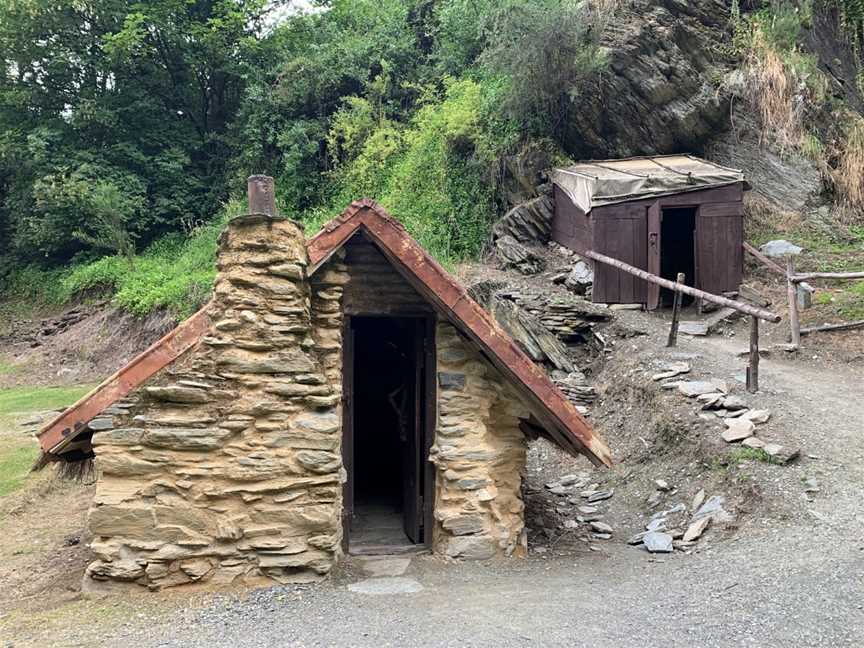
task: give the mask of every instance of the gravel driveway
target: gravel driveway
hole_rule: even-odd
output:
[[[620,545],[610,546],[609,553],[533,559],[510,565],[444,565],[430,558],[415,557],[404,578],[415,580],[424,588],[417,593],[377,595],[350,592],[343,581],[312,587],[282,587],[258,591],[241,600],[222,596],[203,609],[183,611],[155,626],[113,636],[105,645],[230,647],[289,646],[703,646],[860,646],[864,640],[864,543],[827,524],[816,529],[766,529],[760,536],[723,544],[697,556],[671,556],[663,562],[651,562],[647,553]]]

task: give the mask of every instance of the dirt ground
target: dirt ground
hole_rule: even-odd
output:
[[[761,392],[747,395],[741,380],[746,361],[747,323],[737,320],[707,339],[682,336],[676,350],[664,348],[668,324],[662,315],[625,311],[616,313],[615,326],[627,335],[609,334],[610,352],[597,357],[586,369],[600,396],[588,416],[611,446],[616,464],[613,470],[594,469],[586,460],[567,457],[542,440],[532,444],[526,490],[530,553],[526,560],[455,565],[425,555],[413,558],[402,576],[369,579],[355,559],[347,561],[329,581],[315,586],[277,587],[251,592],[146,594],[101,600],[84,600],[78,591],[87,560],[85,518],[92,487],[53,483],[46,475],[0,502],[0,646],[115,646],[120,642],[141,646],[537,646],[856,646],[864,643],[864,504],[864,357],[861,352],[864,332],[813,336],[796,356],[772,349],[761,363]],[[719,379],[754,408],[771,410],[771,420],[757,431],[760,438],[800,450],[800,459],[784,467],[741,456],[720,438],[722,420],[702,420],[694,402],[650,379],[664,363],[683,358],[692,366],[687,379]],[[658,556],[626,543],[656,511],[681,503],[688,507],[699,490],[725,497],[731,521],[713,525],[691,550]],[[583,474],[615,495],[600,505],[604,520],[614,528],[611,540],[596,539],[582,524],[571,530],[562,525],[569,515],[544,485],[570,473]],[[766,348],[786,338],[783,324],[763,327]],[[375,595],[352,589],[371,580],[385,593]],[[668,481],[670,490],[658,495],[656,479]]]

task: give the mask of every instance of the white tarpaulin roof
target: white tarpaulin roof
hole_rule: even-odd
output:
[[[641,157],[613,160],[591,161],[580,162],[570,167],[556,169],[550,174],[553,182],[559,186],[585,214],[597,206],[709,188],[744,181],[743,171],[721,166],[690,155],[669,155],[667,156]]]

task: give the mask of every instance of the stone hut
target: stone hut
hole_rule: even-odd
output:
[[[272,179],[256,175],[250,179],[250,214],[231,220],[219,241],[218,272],[211,302],[42,429],[38,435],[44,453],[60,461],[94,460],[99,479],[88,519],[95,558],[84,575],[87,591],[140,585],[156,591],[164,587],[310,581],[325,577],[345,552],[386,551],[415,544],[452,559],[478,559],[525,554],[526,546],[521,485],[528,439],[545,436],[571,453],[582,453],[597,465],[612,462],[606,445],[544,374],[470,297],[381,207],[368,200],[356,202],[308,241],[298,223],[275,215]]]

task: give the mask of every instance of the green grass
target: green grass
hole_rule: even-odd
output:
[[[55,409],[67,406],[74,402],[90,390],[92,386],[73,386],[71,387],[17,387],[6,389],[0,389],[0,416],[15,413]]]
[[[181,319],[189,316],[206,301],[216,275],[215,263],[218,237],[230,218],[246,211],[245,205],[239,201],[232,201],[209,223],[201,224],[187,235],[172,234],[158,240],[134,257],[132,261],[120,256],[109,256],[93,261],[73,263],[70,267],[59,269],[43,269],[33,266],[20,267],[6,279],[7,286],[2,296],[8,303],[58,305],[94,293],[108,293],[112,295],[114,304],[131,313],[143,316],[161,308],[166,309]]]
[[[6,496],[22,487],[39,450],[34,440],[24,435],[16,422],[17,414],[54,409],[70,405],[90,390],[92,386],[75,386],[73,387],[19,387],[7,389],[0,389],[0,497]]]
[[[772,464],[778,464],[782,463],[775,459],[764,450],[759,448],[739,447],[730,451],[727,455],[729,463],[732,464],[747,460],[752,460]]]
[[[10,441],[0,442],[0,497],[4,497],[18,489],[22,486],[35,459],[38,454],[38,446],[33,443],[24,444],[17,440]]]
[[[0,375],[9,374],[14,372],[19,368],[15,364],[0,360]]]

